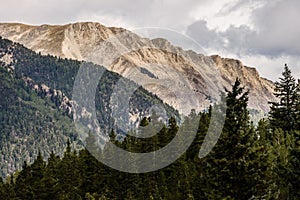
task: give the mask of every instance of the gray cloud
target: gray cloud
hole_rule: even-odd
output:
[[[237,54],[256,54],[274,57],[272,56],[291,55],[300,55],[300,46],[299,42],[300,30],[298,19],[300,19],[300,1],[296,0],[287,0],[283,1],[279,1],[267,4],[264,6],[253,11],[251,16],[254,27],[253,29],[246,25],[238,26],[240,27],[230,26],[225,32],[218,32],[215,30],[209,30],[205,22],[201,20],[190,25],[187,30],[187,34],[193,37],[202,44],[207,46],[214,47],[218,49],[223,48]],[[211,40],[209,41],[203,42],[203,40]],[[225,43],[221,41],[226,41]]]
[[[300,1],[296,0],[282,0],[270,1],[266,0],[263,5],[261,1],[255,1],[264,6],[259,6],[252,10],[250,17],[252,24],[247,24],[236,27],[232,25],[224,31],[210,30],[207,26],[206,22],[202,20],[195,22],[188,27],[186,33],[195,39],[206,48],[214,49],[218,51],[232,54],[243,60],[247,60],[249,64],[256,66],[264,75],[271,79],[276,80],[280,73],[284,64],[287,63],[291,65],[296,77],[300,78],[300,65],[298,60],[300,60],[300,28],[299,24],[300,14]],[[229,12],[238,9],[241,5],[250,6],[249,1],[238,1],[236,5],[229,5],[217,15],[224,15]],[[276,64],[274,61],[281,62]]]
[[[19,21],[32,24],[43,24],[47,23],[56,24],[60,24],[91,19],[95,20],[96,19],[102,22],[107,22],[112,23],[107,25],[115,26],[114,22],[122,21],[125,25],[129,25],[137,27],[144,26],[161,26],[170,28],[183,29],[193,20],[188,14],[200,5],[208,1],[208,0],[199,1],[195,0],[178,1],[168,0],[88,0],[53,0],[49,1],[25,0],[9,0],[1,3],[0,12],[1,12],[0,21],[4,22]]]
[[[252,44],[252,48],[257,50],[257,52],[262,54],[274,56],[283,54],[292,55],[300,55],[300,38],[299,40],[300,32],[299,20],[300,18],[300,1],[296,0],[283,0],[281,1],[277,1],[270,3],[263,7],[254,11],[253,14],[253,19],[255,27],[258,31],[254,34],[252,40],[254,41]]]
[[[218,14],[220,16],[225,16],[233,12],[239,11],[242,8],[248,7],[254,9],[262,6],[265,5],[271,1],[278,1],[276,0],[240,0],[236,1],[227,3],[224,7]]]
[[[220,33],[216,32],[216,30],[212,30],[208,29],[207,24],[207,22],[203,20],[200,20],[188,26],[186,34],[190,36],[196,40],[199,44],[206,48],[211,47],[222,47],[224,44],[223,37],[221,37]]]

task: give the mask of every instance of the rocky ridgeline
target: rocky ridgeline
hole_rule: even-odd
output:
[[[86,22],[55,26],[50,25],[32,26],[21,24],[0,24],[0,36],[1,36],[20,43],[33,50],[45,54],[49,54],[66,58],[91,61],[97,64],[101,64],[108,69],[118,73],[125,77],[130,79],[143,86],[148,90],[157,95],[167,103],[178,109],[181,113],[188,114],[192,108],[199,110],[207,109],[208,105],[215,102],[220,93],[225,88],[229,88],[238,76],[245,88],[250,90],[249,99],[249,106],[250,108],[267,112],[269,108],[268,102],[276,100],[273,94],[273,82],[260,77],[256,69],[245,66],[239,60],[223,58],[217,55],[213,56],[207,56],[191,51],[186,51],[179,47],[174,46],[164,38],[152,39],[143,38],[134,33],[122,28],[106,27],[98,23]]]

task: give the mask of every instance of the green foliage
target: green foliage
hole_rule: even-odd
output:
[[[202,183],[200,180],[200,183],[203,188],[203,195],[205,199],[235,199],[268,198],[273,195],[272,192],[273,189],[271,165],[273,160],[268,156],[269,150],[267,147],[260,144],[257,136],[252,125],[249,122],[249,114],[247,109],[248,93],[243,91],[244,90],[240,85],[239,79],[235,83],[233,86],[232,91],[228,91],[226,99],[227,104],[226,117],[222,134],[219,139],[217,144],[209,155],[202,160]]]
[[[280,81],[275,83],[275,95],[279,98],[279,102],[272,102],[269,120],[270,120],[270,125],[273,130],[270,134],[269,138],[272,140],[272,146],[277,156],[276,169],[280,194],[280,198],[285,199],[299,199],[300,197],[299,189],[300,181],[299,164],[300,160],[299,151],[299,147],[300,111],[300,85],[292,75],[291,71],[287,65],[285,65]]]
[[[0,176],[5,177],[13,172],[13,171],[21,169],[23,162],[32,163],[38,154],[38,150],[40,149],[43,155],[47,155],[47,152],[53,151],[58,153],[60,152],[61,157],[68,137],[73,141],[76,139],[75,130],[69,117],[65,116],[63,112],[59,111],[56,107],[50,100],[41,98],[33,91],[28,88],[23,81],[13,78],[7,71],[0,67],[0,91],[4,98],[0,98],[0,151],[2,155],[0,169]]]
[[[1,94],[0,103],[0,150],[2,157],[0,163],[0,177],[4,178],[15,171],[20,170],[25,160],[28,163],[32,163],[37,155],[40,148],[42,155],[47,158],[52,150],[62,156],[68,138],[72,144],[72,148],[78,149],[82,148],[82,143],[78,140],[75,127],[72,122],[72,113],[67,110],[63,110],[59,107],[64,103],[71,107],[70,102],[64,102],[65,97],[71,100],[74,81],[78,70],[82,64],[103,69],[102,66],[49,56],[43,56],[32,51],[19,44],[0,38],[0,53],[3,54],[11,55],[13,62],[9,64],[4,63],[0,60],[0,90]],[[101,129],[105,134],[109,135],[109,130],[115,128],[116,134],[122,133],[115,123],[115,119],[120,118],[125,114],[123,113],[115,118],[112,117],[110,99],[117,82],[122,80],[122,84],[138,88],[132,95],[130,102],[130,111],[134,114],[147,115],[148,109],[155,104],[161,104],[170,116],[172,112],[176,117],[179,114],[171,107],[165,104],[156,96],[149,93],[143,88],[113,72],[105,71],[98,85],[98,89],[95,96],[96,112]],[[33,89],[35,85],[44,85],[50,88],[50,95],[46,91]],[[63,95],[52,95],[58,90],[63,91]],[[34,85],[32,86],[23,79],[31,80]],[[15,69],[8,73],[6,69],[14,69]],[[119,92],[126,92],[126,86],[124,90]]]
[[[76,151],[74,147],[77,138],[69,115],[57,109],[62,99],[50,98],[42,92],[35,92],[21,80],[24,76],[32,78],[36,83],[45,84],[53,88],[61,90],[70,97],[75,76],[81,62],[39,55],[19,45],[0,38],[0,50],[9,54],[13,53],[16,62],[12,63],[15,68],[15,74],[8,73],[4,68],[0,67],[0,92],[5,98],[0,98],[0,125],[1,177],[16,171],[11,176],[7,176],[4,183],[0,178],[0,199],[7,199],[195,199],[300,199],[299,187],[300,183],[300,149],[299,114],[300,110],[299,87],[286,65],[281,81],[276,83],[276,94],[280,101],[271,103],[270,119],[261,120],[255,128],[251,122],[247,108],[248,96],[238,78],[225,97],[227,106],[225,124],[217,144],[206,158],[199,159],[198,154],[209,126],[213,109],[220,111],[224,109],[224,105],[216,105],[205,112],[197,114],[194,110],[186,119],[184,124],[179,125],[176,121],[176,111],[164,104],[169,114],[173,112],[175,116],[170,117],[167,125],[159,121],[155,113],[141,120],[137,134],[147,131],[158,133],[148,138],[138,138],[127,135],[122,142],[117,140],[117,125],[111,117],[111,111],[109,107],[109,100],[116,84],[121,78],[116,74],[107,71],[100,81],[96,98],[97,113],[101,126],[111,131],[108,134],[112,143],[128,151],[141,153],[155,151],[167,145],[175,136],[180,126],[186,128],[196,125],[192,122],[200,116],[196,138],[186,153],[169,166],[154,172],[142,174],[125,173],[112,169],[96,160],[92,155],[92,151],[98,151],[93,133],[89,131],[86,142],[90,148]],[[146,115],[145,108],[161,101],[140,87],[134,94],[130,103],[131,107]],[[126,79],[123,84],[134,84]],[[17,168],[10,163],[17,163]]]
[[[39,84],[44,84],[50,88],[60,90],[71,100],[73,90],[73,86],[78,70],[82,66],[88,69],[89,67],[101,69],[105,69],[103,67],[92,63],[81,62],[73,60],[54,57],[49,55],[47,56],[42,56],[20,45],[5,39],[0,39],[0,52],[12,54],[15,62],[10,64],[15,67],[14,74],[17,78],[29,77]],[[156,104],[162,105],[165,109],[170,118],[170,115],[179,116],[178,112],[170,106],[165,103],[155,95],[152,94],[132,81],[122,77],[116,73],[106,70],[105,71],[100,79],[95,97],[95,104],[97,112],[97,116],[100,126],[104,130],[111,130],[113,127],[118,132],[117,127],[114,127],[115,118],[112,118],[112,112],[110,103],[111,97],[118,82],[126,87],[121,88],[117,92],[121,94],[126,94],[128,88],[137,88],[130,98],[130,102],[124,102],[130,105],[130,112],[139,112],[134,114],[142,113],[146,114],[150,111],[147,109]],[[55,103],[59,104],[60,99],[52,99]],[[125,113],[118,113],[120,119]],[[40,96],[45,96],[42,91]],[[108,136],[109,132],[106,133]]]
[[[299,106],[299,97],[300,87],[299,82],[297,85],[295,78],[292,76],[291,71],[287,65],[285,65],[284,70],[280,79],[280,81],[275,83],[275,91],[274,95],[279,98],[279,102],[271,102],[270,121],[271,126],[281,128],[284,130],[288,131],[295,130],[297,126],[299,128],[298,122],[299,116],[299,111],[297,107]]]
[[[77,153],[71,151],[69,141],[62,159],[51,153],[46,166],[40,154],[31,166],[25,164],[22,171],[16,175],[15,183],[7,182],[1,185],[0,190],[4,195],[8,195],[7,191],[16,191],[12,193],[16,198],[68,199],[207,199],[296,199],[298,194],[296,187],[299,170],[289,171],[293,167],[299,167],[299,160],[295,159],[299,152],[294,150],[294,138],[287,138],[281,129],[276,129],[274,133],[270,134],[271,130],[266,120],[262,120],[256,129],[249,121],[249,115],[247,109],[247,92],[245,93],[237,80],[232,90],[227,95],[227,115],[222,135],[214,149],[207,157],[200,160],[197,156],[209,124],[212,108],[206,113],[200,113],[199,129],[195,140],[187,152],[171,165],[158,171],[144,174],[133,174],[120,172],[110,168],[99,162],[85,148]],[[179,128],[174,118],[170,118],[168,123],[156,135],[149,138],[139,139],[132,136],[126,136],[123,142],[115,141],[115,131],[111,130],[111,139],[116,145],[129,151],[140,152],[146,152],[156,150],[168,144],[176,134]],[[193,111],[186,120],[188,125],[197,114]],[[89,133],[89,143],[94,144],[93,134]],[[234,120],[243,115],[244,120]],[[156,120],[155,115],[150,121]]]

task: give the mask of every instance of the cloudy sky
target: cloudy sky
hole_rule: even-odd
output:
[[[224,57],[230,57],[240,59],[244,64],[256,67],[262,76],[276,81],[280,75],[284,65],[286,62],[291,68],[295,77],[300,78],[300,0],[180,0],[88,0],[46,0],[42,1],[36,0],[1,0],[0,14],[0,22],[19,22],[31,24],[62,24],[80,21],[96,21],[108,26],[119,26],[127,28],[133,31],[144,27],[159,27],[163,29],[170,30],[186,35],[194,40],[204,49],[206,54],[218,54]],[[168,37],[168,34],[163,34],[164,37]],[[170,40],[174,39],[170,36]],[[187,44],[186,48],[190,48]]]

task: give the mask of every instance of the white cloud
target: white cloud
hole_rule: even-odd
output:
[[[72,22],[76,20],[82,21],[82,20],[97,19],[109,22],[111,26],[115,26],[114,22],[120,23],[120,21],[124,22],[124,25],[133,25],[138,27],[145,26],[159,26],[171,28],[182,29],[193,20],[189,14],[193,10],[200,4],[209,0],[200,1],[194,0],[179,1],[167,0],[154,0],[150,1],[146,0],[76,0],[48,0],[43,1],[33,0],[11,0],[9,1],[1,2],[0,13],[1,11],[0,21],[4,22],[9,21],[20,21],[32,24],[42,24],[47,23],[56,24],[60,24]]]
[[[281,74],[283,70],[284,64],[288,64],[289,68],[290,67],[295,78],[300,79],[300,69],[299,71],[300,65],[300,61],[298,56],[280,56],[272,58],[260,55],[256,55],[254,56],[248,55],[250,56],[241,56],[240,58],[246,66],[255,66],[258,70],[262,76],[275,81],[279,79],[278,78],[283,76]]]
[[[187,27],[187,34],[196,39],[202,45],[212,51],[220,52],[224,55],[230,55],[258,68],[262,75],[275,81],[282,70],[284,63],[290,64],[296,76],[299,77],[300,69],[300,65],[298,60],[300,60],[300,45],[299,41],[300,29],[298,25],[298,19],[300,19],[300,1],[296,0],[278,0],[276,1],[253,1],[256,3],[251,6],[251,1],[238,1],[235,6],[227,6],[226,10],[218,12],[220,16],[230,17],[231,10],[233,13],[242,11],[244,6],[247,8],[251,22],[237,26],[238,25],[231,25],[226,29],[222,31],[209,28],[206,22],[200,20]],[[243,7],[239,9],[238,4]]]

